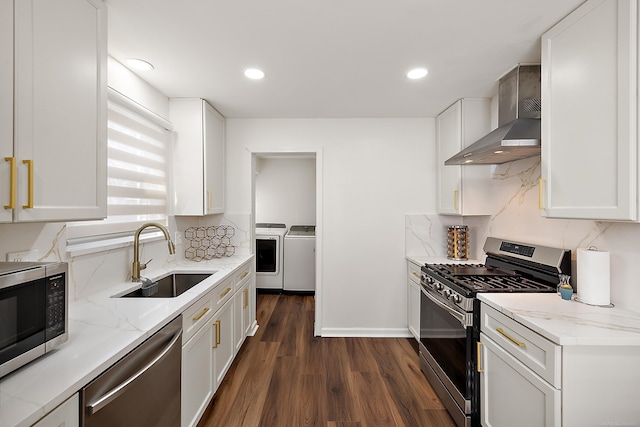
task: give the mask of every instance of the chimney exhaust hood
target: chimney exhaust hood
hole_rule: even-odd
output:
[[[541,109],[541,78],[540,65],[518,65],[500,78],[498,84],[498,128],[494,130],[449,159],[445,161],[445,165],[460,165],[499,164],[524,158],[539,155],[540,151],[541,129],[540,125]]]

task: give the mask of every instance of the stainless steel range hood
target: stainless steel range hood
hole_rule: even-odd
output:
[[[540,151],[541,130],[540,125],[541,103],[541,77],[539,65],[518,65],[500,79],[498,85],[498,128],[491,132],[446,161],[444,165],[460,165],[499,164],[528,157],[539,155]]]

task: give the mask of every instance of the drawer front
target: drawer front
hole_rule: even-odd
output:
[[[481,310],[481,331],[491,338],[506,351],[519,361],[550,383],[557,389],[561,389],[561,347],[555,344],[519,323],[483,303]]]
[[[236,272],[234,276],[235,282],[235,291],[243,287],[245,283],[246,283],[251,279],[253,270],[253,261],[245,264]]]
[[[419,284],[420,282],[421,270],[421,266],[418,265],[413,263],[414,262],[407,261],[407,273],[409,278],[414,282]]]
[[[182,341],[184,345],[195,333],[200,327],[202,325],[209,321],[215,312],[213,301],[213,294],[209,293],[197,301],[183,312],[183,336]]]
[[[230,277],[229,277],[216,286],[211,293],[212,294],[213,302],[214,312],[217,312],[224,304],[227,301],[232,297],[235,292],[234,289],[234,283],[235,275]]]

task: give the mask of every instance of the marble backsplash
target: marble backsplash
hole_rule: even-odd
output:
[[[0,259],[4,260],[8,252],[36,249],[38,253],[35,261],[64,261],[69,263],[70,296],[72,300],[81,299],[106,288],[130,280],[133,249],[131,245],[82,255],[72,256],[67,252],[66,241],[66,223],[38,223],[36,224],[0,224]],[[235,233],[230,242],[235,248],[235,254],[240,255],[250,254],[252,249],[250,235],[252,221],[250,214],[226,214],[203,217],[170,217],[168,229],[176,244],[176,255],[169,255],[165,241],[161,239],[141,244],[141,260],[154,259],[149,265],[148,270],[164,268],[170,264],[184,262],[185,244],[184,233],[187,228],[225,225],[235,228]],[[209,261],[202,261],[203,265]]]
[[[618,306],[640,311],[640,246],[636,242],[640,241],[640,224],[618,223],[587,220],[575,220],[543,218],[538,208],[538,180],[540,176],[540,157],[533,157],[492,167],[492,194],[486,196],[491,197],[494,208],[490,216],[462,217],[440,215],[432,213],[406,216],[405,238],[406,254],[416,256],[446,256],[446,226],[451,225],[467,225],[469,229],[469,254],[471,259],[485,259],[482,247],[487,236],[503,238],[572,250],[572,272],[576,271],[575,265],[577,249],[594,246],[601,250],[610,252],[611,282],[611,301]],[[572,283],[579,291],[579,285],[572,276]]]

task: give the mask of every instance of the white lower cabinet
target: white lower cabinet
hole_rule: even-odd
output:
[[[247,335],[250,328],[250,285],[248,282],[235,294],[233,302],[234,318],[234,344],[236,353],[240,349]]]
[[[421,296],[420,281],[420,273],[421,275],[420,265],[419,265],[407,260],[407,321],[409,332],[413,335],[416,340],[419,340],[420,326],[420,300]]]
[[[640,421],[637,387],[640,382],[640,372],[637,368],[637,363],[640,358],[640,345],[590,344],[577,340],[571,344],[559,345],[483,303],[481,307],[480,333],[478,369],[480,373],[480,408],[482,425],[488,427],[509,427],[518,426],[543,427],[558,426],[571,427],[617,425],[638,425]]]
[[[218,390],[217,389],[229,368],[235,356],[235,349],[233,337],[233,326],[234,322],[233,311],[233,302],[230,300],[219,310],[212,320],[213,326],[212,335],[214,339],[213,346],[213,362],[214,390]]]
[[[182,356],[182,392],[181,423],[183,427],[196,425],[207,407],[213,395],[214,390],[213,383],[214,378],[213,369],[213,355],[212,350],[214,343],[214,337],[212,332],[214,328],[210,321],[203,326],[183,345]]]
[[[484,334],[481,334],[482,349],[481,358],[481,415],[482,425],[489,427],[517,427],[560,426],[560,390],[556,389],[533,372]]]
[[[49,413],[43,418],[34,424],[33,427],[79,427],[79,395],[77,393],[64,402],[55,409]]]
[[[197,425],[233,362],[235,357],[255,323],[255,301],[252,295],[255,291],[252,259],[241,266],[225,279],[221,281],[208,293],[183,312],[182,382],[182,404],[181,423],[182,427],[192,427]]]

